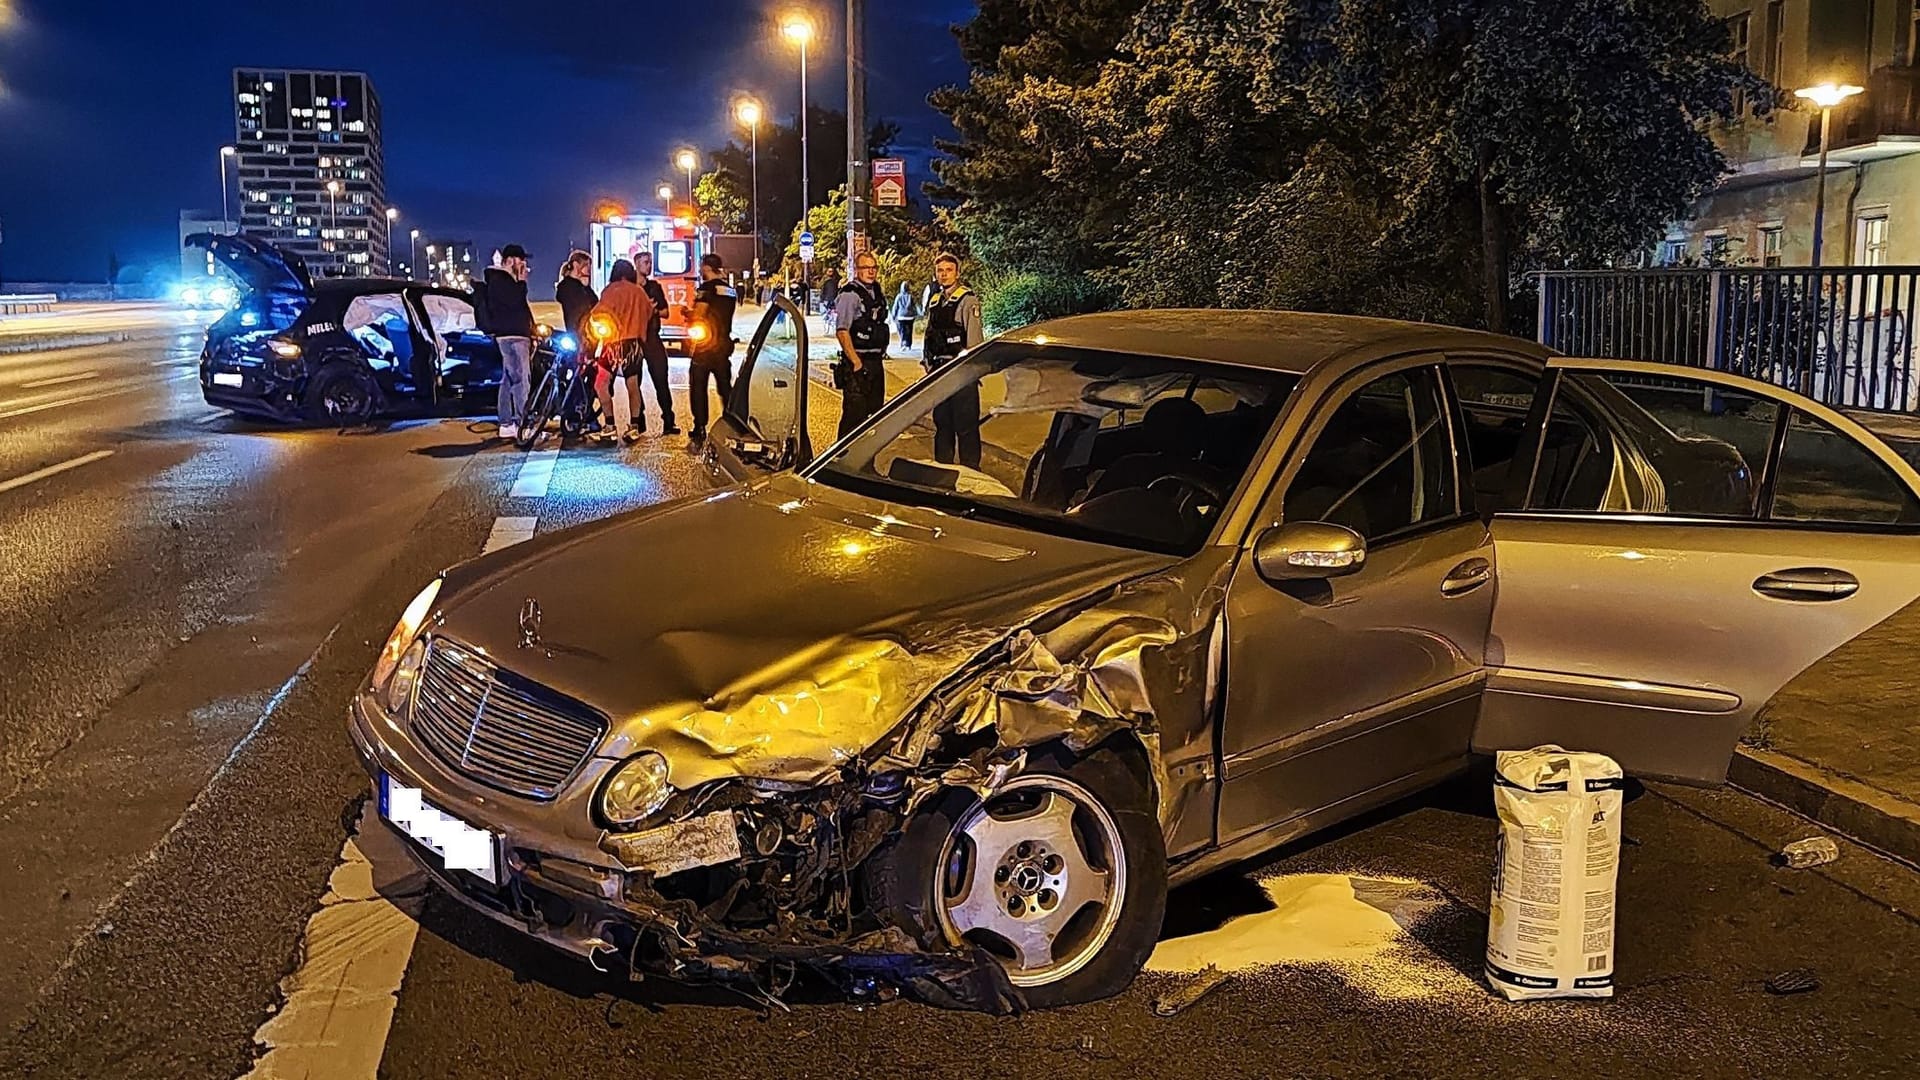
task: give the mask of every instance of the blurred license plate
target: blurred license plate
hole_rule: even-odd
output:
[[[244,379],[240,373],[223,373],[213,373],[212,382],[216,385],[239,387],[243,385]]]
[[[380,814],[399,830],[439,855],[448,870],[466,870],[494,885],[499,885],[496,837],[492,833],[475,827],[441,810],[422,798],[421,790],[397,783],[384,772],[381,776]]]

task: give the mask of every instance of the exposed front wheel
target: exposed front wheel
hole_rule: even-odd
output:
[[[347,427],[370,421],[376,409],[377,392],[367,377],[347,363],[335,362],[322,367],[310,381],[303,404],[306,417],[314,423]]]
[[[1100,999],[1122,991],[1142,967],[1157,940],[1166,903],[1164,845],[1143,763],[1114,749],[1098,749],[1078,759],[1044,753],[984,801],[958,791],[909,822],[900,843],[874,871],[875,898],[888,916],[934,944],[974,944],[994,956],[1031,1005],[1043,1007]]]
[[[548,423],[556,412],[561,391],[556,371],[550,368],[528,400],[519,422],[516,444],[520,450],[531,450],[544,439]]]

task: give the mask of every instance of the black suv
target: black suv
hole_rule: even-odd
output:
[[[187,243],[207,249],[250,288],[237,305],[209,328],[200,366],[202,392],[208,403],[244,414],[285,421],[348,425],[395,413],[490,411],[494,409],[503,365],[493,337],[477,328],[472,294],[421,283],[390,279],[312,279],[300,257],[249,235],[195,234]],[[551,360],[554,350],[570,351],[575,346],[567,334],[537,343],[535,370]]]

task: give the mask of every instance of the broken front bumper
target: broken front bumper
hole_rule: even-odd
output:
[[[474,790],[410,745],[398,724],[362,695],[350,708],[349,727],[359,760],[370,776],[377,805],[382,773],[398,784],[420,789],[423,798],[441,810],[497,835],[497,884],[469,871],[448,869],[444,860],[377,814],[383,827],[392,829],[433,881],[474,910],[547,944],[589,961],[599,970],[624,973],[636,980],[647,974],[752,987],[755,994],[778,993],[803,966],[857,997],[904,990],[927,1002],[1003,1012],[1018,1010],[1024,1003],[998,963],[980,949],[927,950],[902,930],[848,918],[844,933],[823,933],[823,927],[781,914],[763,929],[739,930],[720,925],[713,906],[667,896],[654,887],[655,874],[623,865],[600,846],[621,847],[597,830],[563,829],[553,815],[567,814],[568,794],[547,805]],[[567,788],[579,800],[595,790],[611,763],[593,759]],[[585,806],[573,807],[573,821],[591,823]]]

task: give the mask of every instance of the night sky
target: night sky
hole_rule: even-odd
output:
[[[237,66],[335,68],[368,71],[383,103],[388,196],[403,212],[402,227],[491,247],[517,239],[534,251],[540,273],[551,273],[569,239],[579,243],[592,205],[600,196],[640,200],[672,172],[668,156],[677,145],[714,146],[729,137],[727,103],[737,92],[754,92],[785,120],[797,112],[798,56],[777,34],[775,20],[794,0],[560,0],[556,3],[472,0],[0,0],[0,270],[8,280],[101,280],[111,249],[128,268],[177,266],[177,221],[182,208],[219,209],[218,149],[234,139],[230,70]],[[966,76],[948,27],[972,14],[971,0],[868,0],[869,114],[901,123],[916,199],[934,139],[949,129],[925,101],[928,91]],[[830,24],[810,53],[810,99],[839,109],[845,102],[843,2],[810,0],[817,19]]]

